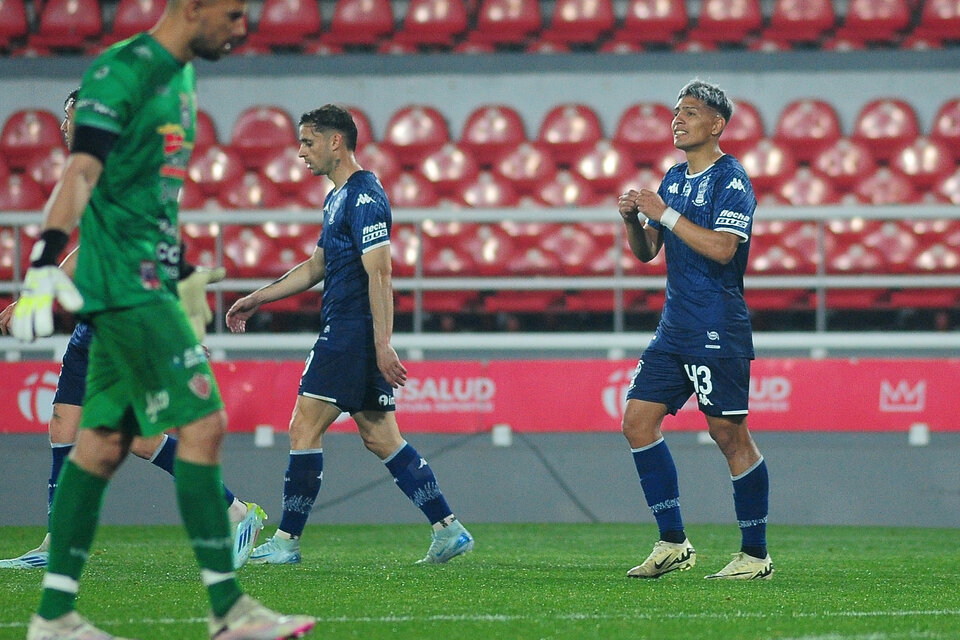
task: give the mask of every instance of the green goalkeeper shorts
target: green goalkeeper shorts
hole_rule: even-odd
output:
[[[94,327],[81,428],[104,427],[128,431],[136,435],[153,436],[171,428],[183,426],[223,408],[221,397],[203,348],[199,343],[179,302],[171,301],[157,304],[97,313],[90,319]]]

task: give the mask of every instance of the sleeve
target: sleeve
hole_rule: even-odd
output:
[[[383,245],[390,243],[390,235],[392,223],[392,218],[389,205],[384,196],[375,192],[359,190],[355,199],[351,193],[350,202],[354,209],[353,220],[356,221],[352,229],[354,243],[359,249],[361,253],[366,253]]]
[[[717,184],[714,202],[714,218],[713,229],[717,231],[723,231],[739,236],[744,241],[749,239],[752,229],[752,225],[756,204],[756,199],[749,180],[744,172],[736,171],[730,173],[727,178]]]
[[[115,134],[120,134],[123,129],[139,108],[137,87],[140,83],[136,73],[127,65],[115,58],[96,61],[84,75],[75,108],[75,120],[78,128],[82,126],[99,129]]]

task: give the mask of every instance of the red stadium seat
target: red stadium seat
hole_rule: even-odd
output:
[[[870,101],[859,112],[855,120],[852,138],[866,145],[878,160],[890,160],[895,153],[915,139],[919,134],[919,127],[917,117],[913,107],[902,99],[889,98]]]
[[[571,53],[571,47],[565,43],[538,39],[528,45],[524,51],[528,53],[544,54]]]
[[[840,203],[840,196],[835,189],[830,179],[826,176],[808,167],[799,167],[794,174],[778,187],[777,193],[788,203],[795,206],[816,206]]]
[[[243,163],[237,151],[230,148],[217,145],[212,145],[203,152],[193,154],[188,164],[188,177],[199,186],[206,197],[215,197],[223,184],[233,183],[244,175]]]
[[[934,188],[933,192],[947,202],[960,205],[960,167],[956,171],[942,179]]]
[[[846,189],[856,182],[865,178],[873,173],[877,167],[877,163],[871,151],[865,144],[853,141],[847,138],[841,138],[833,144],[819,153],[811,162],[811,166],[831,179],[835,187],[839,189]]]
[[[932,309],[950,309],[956,307],[958,303],[958,289],[915,289],[913,290],[900,290],[890,292],[889,306],[893,308],[904,308],[915,309],[919,308]]]
[[[497,225],[486,224],[464,225],[456,239],[456,252],[463,257],[472,268],[472,272],[464,272],[464,275],[494,276],[503,274],[506,261],[516,254],[514,243],[506,232]]]
[[[424,291],[422,299],[424,311],[431,313],[459,313],[468,312],[478,305],[479,293],[475,291],[445,291]]]
[[[402,108],[394,113],[387,122],[386,129],[381,144],[391,150],[405,168],[415,168],[426,156],[442,147],[450,141],[448,125],[442,114],[433,107],[422,105],[413,105]]]
[[[45,198],[43,190],[33,179],[26,175],[20,174],[10,174],[0,181],[0,210],[15,211],[32,211],[41,209],[45,203]]]
[[[292,261],[294,264],[304,261],[313,255],[317,247],[317,243],[322,230],[322,224],[302,224],[298,223],[284,224],[273,222],[267,222],[262,225],[262,233],[270,238],[281,254],[282,261],[288,263]]]
[[[254,172],[249,172],[237,180],[223,185],[216,196],[217,200],[223,207],[231,209],[267,209],[276,208],[284,204],[284,199],[279,189],[259,174]]]
[[[419,46],[448,48],[453,46],[455,39],[466,31],[468,24],[468,16],[463,0],[411,0],[403,21],[403,28],[393,36],[397,42]]]
[[[960,4],[954,0],[925,0],[920,14],[919,23],[912,33],[915,38],[922,38],[938,44],[955,43],[960,40]]]
[[[193,154],[205,153],[208,148],[213,145],[219,144],[216,127],[210,114],[198,108],[197,115],[196,132],[195,136]]]
[[[695,29],[691,32],[693,37],[706,42],[730,44],[739,44],[750,35],[758,32],[763,25],[763,17],[760,6],[759,0],[703,0]]]
[[[940,107],[935,115],[931,129],[930,137],[945,144],[952,152],[954,159],[960,161],[960,97],[949,100]],[[960,2],[957,9],[960,10]]]
[[[641,168],[626,177],[612,192],[616,196],[627,192],[632,189],[637,190],[644,188],[654,191],[658,189],[663,177],[659,170],[648,168]]]
[[[796,162],[789,149],[771,140],[763,139],[754,146],[741,154],[740,161],[749,177],[755,191],[759,194],[776,191],[793,175],[796,169]]]
[[[757,289],[749,288],[744,291],[745,302],[750,311],[785,311],[799,309],[805,309],[809,307],[809,294],[806,290],[790,289]]]
[[[429,238],[425,238],[423,245],[423,269],[424,275],[432,277],[449,277],[477,275],[475,266],[469,256],[465,255],[454,247],[436,244]]]
[[[586,44],[594,44],[615,27],[615,17],[611,0],[558,0],[555,4],[548,28],[541,33],[541,38],[546,41],[555,42],[565,45]]]
[[[688,27],[689,21],[685,0],[630,0],[622,27],[615,33],[615,39],[620,42],[635,43],[646,45],[673,45]]]
[[[385,189],[395,181],[401,172],[401,165],[395,155],[388,148],[374,142],[368,142],[356,152],[356,159],[363,168],[372,172],[379,178]]]
[[[892,44],[897,42],[910,25],[911,13],[907,0],[849,0],[843,24],[837,31],[836,38],[869,44]]]
[[[223,227],[222,234],[224,265],[231,277],[249,278],[266,277],[267,263],[276,259],[278,253],[272,242],[262,231],[259,227],[230,225]]]
[[[187,247],[186,260],[192,264],[208,267],[216,267],[221,265],[218,255],[217,242],[221,235],[221,226],[215,223],[186,223],[181,226],[181,233],[183,240]]]
[[[833,107],[825,101],[814,99],[805,99],[792,102],[781,111],[773,138],[777,142],[791,149],[794,156],[801,162],[808,163],[820,152],[840,139],[842,131],[838,115]]]
[[[49,196],[62,174],[68,155],[65,147],[53,147],[45,155],[35,157],[27,166],[25,172],[29,176],[41,186],[45,196]]]
[[[827,289],[825,299],[827,309],[875,309],[886,295],[884,291],[876,289]]]
[[[457,201],[470,207],[479,208],[512,207],[519,205],[519,195],[513,186],[511,182],[489,171],[483,171],[471,182],[463,185],[454,195]]]
[[[748,273],[755,275],[795,274],[799,272],[805,260],[793,250],[776,244],[765,245],[761,242],[756,242],[763,236],[752,238],[748,266]]]
[[[860,243],[853,243],[832,254],[827,256],[826,268],[828,273],[853,274],[870,274],[883,273],[885,264],[884,258],[880,251],[867,247]]]
[[[502,291],[487,296],[483,302],[483,310],[489,313],[541,313],[560,310],[563,300],[563,293],[559,291]]]
[[[479,165],[469,151],[454,143],[449,143],[423,158],[419,168],[421,173],[432,185],[437,194],[442,197],[450,196],[460,191],[464,185],[472,182],[479,175]]]
[[[791,44],[815,44],[834,28],[836,19],[833,0],[776,0],[771,15],[769,25],[763,33],[764,38],[776,42]]]
[[[179,204],[180,210],[195,210],[204,209],[207,204],[208,198],[204,193],[201,187],[189,178],[184,181],[180,196]]]
[[[23,276],[23,272],[15,272],[14,267],[17,262],[15,253],[18,243],[17,235],[12,228],[6,227],[0,227],[0,280],[12,280],[15,278],[19,279]]]
[[[662,176],[666,174],[669,169],[678,164],[686,161],[686,156],[684,152],[676,148],[674,148],[667,151],[657,159],[652,168],[656,172]]]
[[[956,166],[951,152],[947,145],[931,138],[919,137],[910,144],[899,151],[891,161],[891,166],[895,168],[907,176],[918,190],[926,190],[950,174]]]
[[[856,182],[852,187],[855,196],[858,202],[875,205],[896,204],[907,204],[918,201],[918,196],[909,179],[898,171],[887,167],[881,167],[869,176]]]
[[[764,124],[758,109],[751,102],[745,101],[735,101],[734,111],[720,138],[721,148],[726,152],[738,157],[746,150],[756,145],[765,135]]]
[[[8,0],[0,3],[0,51],[8,51],[14,47],[18,41],[24,40],[28,34],[29,28],[24,0]]]
[[[419,173],[406,171],[401,173],[387,191],[390,202],[393,208],[412,207],[432,207],[437,206],[439,199],[431,183]]]
[[[588,182],[576,174],[566,170],[561,170],[551,179],[541,184],[533,195],[537,201],[548,206],[556,207],[591,206],[597,202],[598,197]]]
[[[357,128],[357,150],[374,141],[373,129],[369,118],[365,111],[355,106],[345,106],[347,110],[351,115]]]
[[[333,188],[333,182],[325,176],[319,176],[305,181],[303,186],[298,195],[297,202],[310,209],[322,209],[326,197]]]
[[[117,5],[112,27],[109,33],[104,35],[101,42],[105,45],[109,45],[149,29],[156,25],[166,7],[166,0],[120,0]]]
[[[39,52],[44,53],[49,50],[74,49],[83,49],[92,44],[102,34],[103,26],[100,4],[94,0],[46,0],[40,15],[37,32],[28,38],[28,46]]]
[[[558,257],[563,274],[571,276],[580,276],[593,275],[589,270],[589,265],[597,259],[602,251],[601,246],[584,226],[572,224],[565,224],[552,227],[542,236],[541,243],[544,248]]]
[[[903,273],[910,270],[912,261],[918,249],[918,243],[911,229],[907,224],[900,225],[894,221],[884,221],[880,227],[863,236],[863,245],[878,250],[885,260],[885,272]]]
[[[636,163],[643,165],[652,165],[664,153],[674,149],[672,127],[673,111],[662,103],[637,103],[627,108],[620,117],[613,137],[613,141],[629,149]]]
[[[582,155],[604,137],[602,126],[599,117],[593,109],[585,104],[568,103],[555,106],[548,111],[542,121],[537,140],[549,147],[558,164],[568,166],[575,164]]]
[[[460,145],[471,150],[474,156],[481,165],[490,166],[505,152],[526,140],[525,127],[521,116],[515,108],[500,104],[492,104],[479,106],[467,116],[460,139]]]
[[[389,0],[337,0],[328,32],[323,37],[324,41],[336,45],[353,46],[351,45],[372,46],[393,33],[394,27],[394,15]]]
[[[305,41],[317,38],[320,34],[322,23],[319,6],[316,0],[264,0],[259,21],[255,30],[248,34],[247,41],[251,46],[282,47],[295,47],[301,50]]]
[[[60,120],[51,112],[38,109],[17,110],[8,117],[0,134],[0,151],[10,168],[23,170],[33,158],[45,155],[50,149],[63,145],[63,137],[60,128]]]
[[[956,273],[960,265],[960,255],[955,245],[936,243],[915,256],[912,265],[912,270],[916,272],[925,273]]]
[[[312,172],[306,166],[303,160],[299,157],[297,148],[290,146],[276,149],[267,157],[261,171],[262,176],[278,188],[281,193],[288,196],[296,196],[302,191],[305,182],[313,178]]]
[[[796,221],[775,221],[769,224],[778,226],[772,243],[781,245],[786,249],[791,250],[800,261],[796,272],[812,274],[816,272],[818,266],[824,260],[821,252],[819,235],[816,223]],[[832,235],[825,234],[823,245],[826,252],[832,251],[837,242]],[[763,221],[754,221],[752,237],[757,236]]]
[[[557,172],[557,166],[552,153],[546,144],[522,142],[510,151],[505,153],[493,166],[492,171],[502,178],[511,181],[516,189],[522,194],[533,194],[539,186],[553,179]]]
[[[499,45],[522,45],[542,28],[542,19],[539,2],[535,0],[482,0],[476,18],[476,26],[469,34],[470,41]]]
[[[246,109],[238,116],[231,134],[230,147],[239,153],[245,167],[249,169],[259,169],[276,149],[291,146],[298,146],[298,134],[290,115],[280,107],[272,106],[254,106]]]
[[[560,261],[556,255],[540,247],[528,247],[507,257],[500,267],[500,273],[507,276],[544,276],[557,274],[560,270]]]
[[[618,188],[621,183],[635,174],[635,167],[630,151],[617,143],[606,140],[600,140],[592,148],[587,150],[574,166],[574,171],[580,176],[589,182],[593,190],[598,193],[610,192]]]
[[[404,224],[397,224],[392,226],[390,247],[393,271],[394,277],[411,277],[415,275],[416,266],[421,254],[421,242],[416,230],[412,225]]]
[[[512,246],[518,251],[525,251],[531,248],[540,248],[542,245],[542,239],[545,234],[554,229],[558,225],[554,223],[526,222],[517,222],[510,220],[505,220],[499,224],[499,229],[508,236],[512,242]]]
[[[0,155],[0,179],[6,179],[10,175],[10,171],[2,155]]]

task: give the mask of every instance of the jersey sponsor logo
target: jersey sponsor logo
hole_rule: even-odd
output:
[[[723,209],[717,219],[717,224],[720,225],[731,226],[745,229],[750,224],[751,216],[739,212]]]
[[[156,423],[160,412],[168,408],[170,404],[170,397],[168,391],[164,389],[156,392],[147,392],[145,395],[145,412],[148,418],[151,423]]]
[[[377,201],[372,197],[365,193],[361,193],[358,197],[356,201],[355,206],[357,207],[368,204],[373,204]]]
[[[895,385],[885,378],[881,383],[880,390],[879,407],[881,412],[921,412],[925,409],[926,391],[926,380],[920,380],[912,385],[906,380],[901,379]]]
[[[362,232],[362,244],[366,244],[377,239],[387,237],[389,233],[387,227],[386,222],[382,221],[374,224],[363,227]]]
[[[212,392],[213,386],[209,376],[202,373],[197,373],[188,381],[188,387],[193,394],[202,399],[206,400],[210,398]]]
[[[733,189],[742,191],[746,193],[746,189],[745,185],[741,179],[735,177],[729,182],[725,189]]]
[[[792,391],[792,385],[788,378],[781,376],[752,377],[749,382],[749,405],[751,410],[784,413],[790,411],[790,399]]]
[[[378,398],[378,404],[383,407],[390,407],[395,406],[395,398],[386,394],[381,394]]]
[[[158,274],[156,263],[149,261],[141,261],[140,266],[140,278],[142,287],[146,290],[151,291],[160,289],[161,285]]]
[[[78,111],[85,111],[89,110],[99,115],[102,115],[114,120],[118,119],[118,115],[116,111],[108,106],[97,100],[87,98],[76,101],[75,108]]]
[[[404,386],[395,391],[397,401],[402,403],[402,409],[408,412],[429,413],[474,412],[489,413],[493,411],[496,392],[496,384],[491,378],[485,377],[456,378],[438,377],[409,378]]]
[[[706,194],[710,179],[710,176],[704,176],[699,184],[696,197],[693,201],[692,204],[696,206],[703,206],[706,202]]]
[[[207,356],[202,346],[198,344],[186,349],[180,357],[175,357],[173,363],[175,368],[189,369],[197,366],[207,361]]]
[[[678,194],[679,192],[679,183],[673,183],[668,186],[667,191],[669,193],[674,194]]]

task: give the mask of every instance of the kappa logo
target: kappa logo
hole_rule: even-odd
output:
[[[733,189],[742,191],[746,192],[746,188],[742,180],[738,178],[733,178],[730,182],[726,187],[726,189]]]
[[[678,194],[679,192],[679,184],[677,183],[673,183],[668,186],[667,192],[673,194]]]
[[[889,380],[881,380],[879,407],[881,412],[921,412],[925,409],[926,381],[922,379],[912,386],[905,380],[899,380],[894,386]]]
[[[374,198],[369,195],[365,193],[363,193],[358,196],[355,206],[359,207],[359,206],[367,204],[372,204],[376,202]]]

